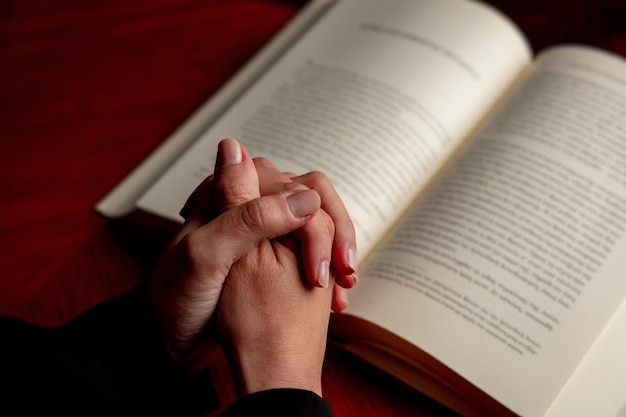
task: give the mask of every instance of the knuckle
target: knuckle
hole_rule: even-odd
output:
[[[321,171],[311,171],[299,177],[291,179],[318,191],[323,198],[327,194],[328,190],[332,187],[331,181],[325,173]]]
[[[320,171],[313,171],[307,174],[313,182],[318,183],[316,182],[322,183],[326,183],[330,182],[329,178],[328,177],[324,172]]]
[[[273,165],[267,158],[261,157],[255,157],[253,160],[255,166],[259,166],[266,167],[273,166]]]
[[[320,211],[320,216],[322,216],[322,218],[329,234],[331,235],[329,236],[333,236],[335,235],[336,227],[334,220],[325,212],[324,211]]]
[[[268,223],[269,215],[268,211],[256,200],[244,206],[241,212],[243,226],[247,229],[253,231],[261,229]]]
[[[187,265],[193,265],[201,261],[205,254],[203,248],[202,236],[196,231],[191,231],[183,237],[180,241],[178,245],[179,250],[181,254],[184,258]]]

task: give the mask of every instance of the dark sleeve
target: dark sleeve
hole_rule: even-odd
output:
[[[180,378],[161,337],[156,320],[152,313],[147,286],[143,285],[134,290],[95,306],[68,323],[54,328],[37,326],[12,318],[0,317],[0,387],[0,400],[3,410],[17,409],[15,415],[30,415],[43,414],[106,416],[111,415],[168,415],[185,416],[200,415],[218,406],[208,373],[204,371],[190,378]]]
[[[251,394],[241,398],[223,411],[218,417],[240,417],[261,415],[265,417],[332,417],[330,405],[322,398],[316,394],[310,391],[294,389],[272,389]]]

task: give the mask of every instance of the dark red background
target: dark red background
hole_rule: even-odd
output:
[[[301,2],[258,0],[4,0],[0,2],[0,220],[0,314],[17,316],[40,324],[53,325],[68,320],[87,307],[144,281],[160,248],[112,226],[93,212],[93,206],[238,68],[301,7]],[[536,51],[557,43],[572,42],[598,46],[626,56],[626,3],[617,0],[575,1],[493,1],[489,1],[518,24]],[[331,348],[324,380],[324,390],[337,415],[448,415],[439,406],[376,370]],[[226,387],[221,395],[227,399],[232,397],[225,368],[218,364],[215,369],[216,379]]]

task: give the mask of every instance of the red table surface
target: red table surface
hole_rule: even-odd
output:
[[[159,252],[159,246],[114,227],[94,213],[93,206],[250,57],[262,45],[301,8],[302,2],[258,0],[93,0],[87,1],[5,0],[0,3],[0,285],[0,313],[47,325],[60,324],[97,302],[128,289],[145,280]],[[489,2],[511,17],[523,31],[536,51],[557,43],[575,42],[598,46],[626,56],[626,3],[619,1],[518,1],[494,0]],[[337,416],[377,415],[420,416],[453,414],[385,374],[331,347],[324,377],[324,390]],[[214,371],[216,382],[225,387],[220,394],[227,400],[233,396],[225,366],[217,364]]]

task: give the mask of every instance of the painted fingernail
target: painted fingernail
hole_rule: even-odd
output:
[[[328,261],[322,261],[319,266],[318,275],[318,282],[321,288],[328,288],[329,282],[330,269],[330,265]]]
[[[346,292],[345,291],[341,291],[339,294],[339,300],[340,308],[338,312],[340,312],[346,309],[349,305],[348,297]]]
[[[348,249],[348,264],[349,266],[352,270],[354,273],[357,269],[356,250],[353,246]]]
[[[357,283],[359,279],[358,280],[358,276],[355,272],[354,274],[352,274],[353,281],[353,285],[357,285],[355,284]]]
[[[343,309],[345,309],[349,306],[349,302],[347,293],[345,292],[344,291],[341,298],[342,298],[343,305]]]
[[[312,190],[306,190],[293,193],[287,197],[287,202],[293,215],[298,218],[305,217],[314,213],[319,208],[320,200],[319,194]]]
[[[222,166],[236,164],[241,163],[242,159],[242,152],[240,144],[236,140],[232,139],[226,139],[222,141],[220,149],[221,163]]]

